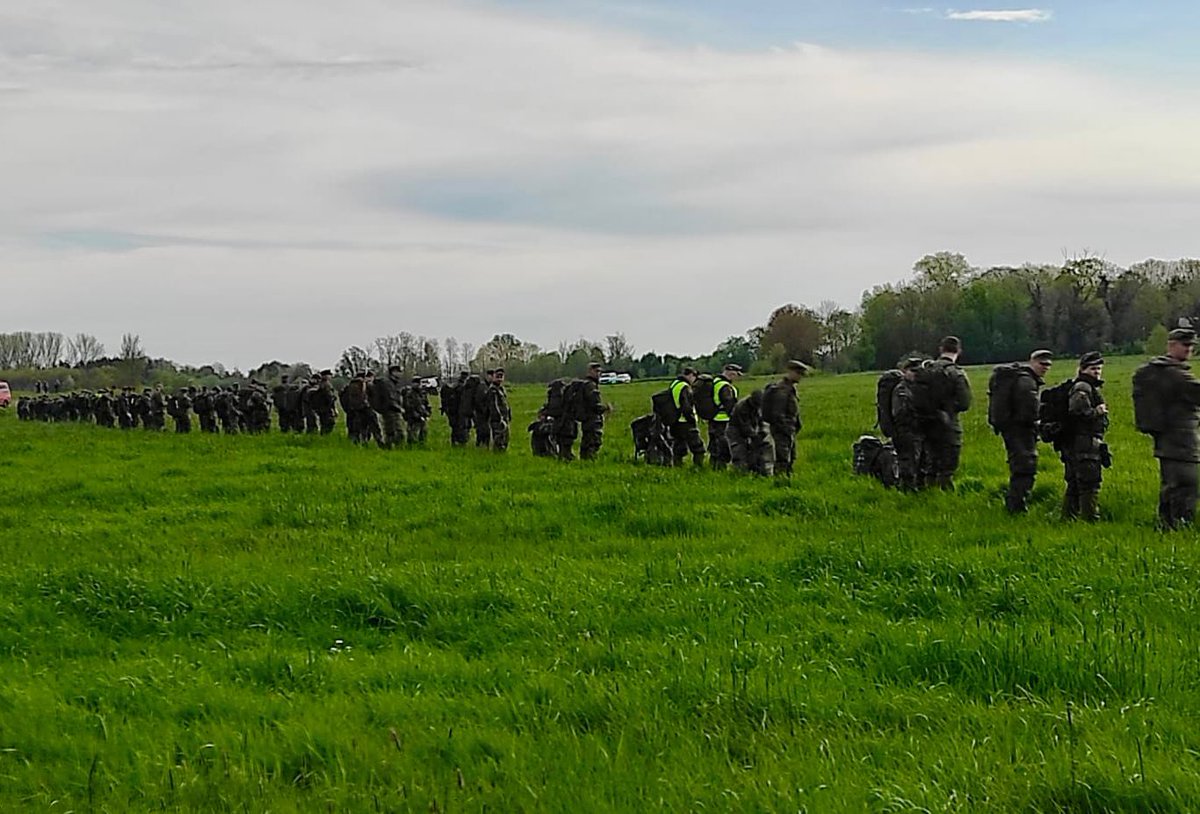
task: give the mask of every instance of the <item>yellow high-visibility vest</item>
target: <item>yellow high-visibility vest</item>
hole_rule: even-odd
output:
[[[713,393],[714,400],[717,406],[717,411],[713,418],[713,421],[722,422],[727,422],[731,419],[729,415],[721,406],[721,402],[720,395],[723,388],[727,387],[733,390],[734,401],[736,402],[738,396],[738,392],[735,386],[729,381],[725,379],[719,378],[715,381]]]

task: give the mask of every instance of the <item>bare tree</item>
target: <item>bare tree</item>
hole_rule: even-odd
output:
[[[443,374],[448,375],[452,374],[459,363],[459,347],[457,339],[451,336],[446,338],[444,342],[445,353],[442,362],[442,370]]]
[[[631,343],[630,344],[622,332],[606,336],[606,360],[610,366],[631,367],[635,350]]]
[[[462,343],[461,348],[461,361],[464,369],[469,369],[471,366],[475,356],[475,346],[471,343]]]
[[[374,339],[375,354],[381,368],[385,369],[395,364],[400,364],[401,358],[401,343],[399,337],[392,335]]]
[[[79,333],[67,342],[67,363],[73,366],[84,366],[104,358],[105,348],[96,337],[88,334]]]
[[[119,373],[120,380],[119,384],[132,386],[139,384],[146,367],[146,355],[141,343],[139,334],[124,333],[121,342]]]

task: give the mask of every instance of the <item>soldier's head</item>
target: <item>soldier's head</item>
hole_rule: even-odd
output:
[[[793,382],[797,382],[809,372],[810,367],[801,361],[795,360],[791,360],[786,363],[784,374],[785,378]]]
[[[466,370],[461,370],[458,375],[460,383],[464,381],[469,377],[470,373]]]
[[[598,381],[601,373],[602,366],[600,362],[590,362],[587,367],[586,376],[590,379]]]
[[[938,348],[939,356],[947,357],[956,362],[961,353],[962,347],[961,340],[956,336],[950,335],[943,338],[939,344]]]
[[[282,374],[280,380],[282,385],[287,385],[290,380],[289,374]]]
[[[332,378],[333,374],[331,370],[327,369],[320,371],[319,378],[322,380],[327,380]]]
[[[497,367],[493,372],[492,379],[494,383],[503,383],[505,376],[505,369],[501,367]]]
[[[1039,377],[1044,378],[1051,367],[1053,362],[1053,355],[1051,351],[1044,349],[1039,349],[1030,354],[1029,365]]]
[[[680,378],[684,379],[690,384],[694,384],[698,376],[698,372],[694,367],[688,366],[684,366],[680,373]]]
[[[1079,362],[1079,373],[1098,380],[1102,377],[1102,373],[1104,362],[1102,354],[1097,351],[1089,351],[1081,356]]]
[[[731,380],[735,380],[739,378],[743,375],[743,368],[739,365],[735,363],[729,363],[724,366],[722,372],[725,378]]]
[[[1196,334],[1194,330],[1188,327],[1180,327],[1169,332],[1167,346],[1167,356],[1179,361],[1185,361],[1191,358],[1196,338]]]
[[[484,379],[489,382],[493,381],[495,372],[495,369],[486,369],[484,372]]]
[[[923,360],[919,357],[911,357],[904,360],[901,365],[900,369],[904,378],[908,381],[914,381],[918,371],[923,364]]]

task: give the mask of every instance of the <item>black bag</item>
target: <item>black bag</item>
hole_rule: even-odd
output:
[[[1054,444],[1066,437],[1070,422],[1069,407],[1070,393],[1075,383],[1075,379],[1069,379],[1059,384],[1042,390],[1039,397],[1038,419],[1040,436],[1044,442]]]
[[[655,393],[651,397],[653,414],[668,425],[674,424],[679,418],[679,411],[675,404],[673,395],[669,387]]]
[[[708,374],[700,374],[692,386],[693,398],[697,415],[702,420],[711,421],[716,415],[719,409],[715,395],[715,382],[714,377]]]
[[[852,467],[855,474],[873,477],[878,480],[886,487],[895,487],[899,482],[898,458],[892,444],[883,442],[873,435],[863,435],[854,444],[852,448],[853,454]]]
[[[877,425],[882,433],[888,437],[893,437],[895,430],[891,409],[892,394],[899,382],[903,380],[903,373],[898,370],[890,370],[883,373],[877,381],[876,407],[877,419]]]
[[[988,423],[997,434],[1002,431],[1012,422],[1012,393],[1013,385],[1022,372],[1022,366],[1018,363],[1008,363],[994,367],[988,383]]]
[[[1138,431],[1146,434],[1153,435],[1163,432],[1167,429],[1167,394],[1162,392],[1163,372],[1156,363],[1152,362],[1139,367],[1132,377],[1132,389],[1135,425]]]

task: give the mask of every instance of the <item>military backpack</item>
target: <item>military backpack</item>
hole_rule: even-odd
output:
[[[874,477],[886,487],[895,487],[899,481],[898,459],[893,445],[882,441],[873,435],[863,435],[852,445],[852,468],[855,474]]]
[[[877,380],[876,407],[877,419],[876,423],[881,432],[888,437],[893,437],[895,430],[891,407],[892,396],[897,386],[903,379],[903,373],[898,370],[890,370],[883,373]]]
[[[1150,362],[1138,368],[1132,378],[1132,391],[1134,407],[1134,419],[1137,430],[1145,434],[1154,435],[1168,430],[1167,406],[1169,394],[1164,392],[1164,378],[1160,365]]]
[[[700,374],[692,386],[694,404],[697,415],[702,420],[711,421],[719,411],[719,406],[716,400],[715,383],[714,377],[709,374]]]
[[[1011,425],[1013,409],[1013,386],[1022,373],[1024,367],[1019,363],[1008,363],[995,366],[988,380],[988,423],[997,434]]]
[[[1070,416],[1069,411],[1070,395],[1075,384],[1075,379],[1068,379],[1055,386],[1043,389],[1039,395],[1038,418],[1040,436],[1044,442],[1054,444],[1065,438],[1069,429]]]
[[[575,421],[584,419],[584,381],[580,379],[559,378],[552,381],[547,385],[546,401],[541,412],[551,418]]]

